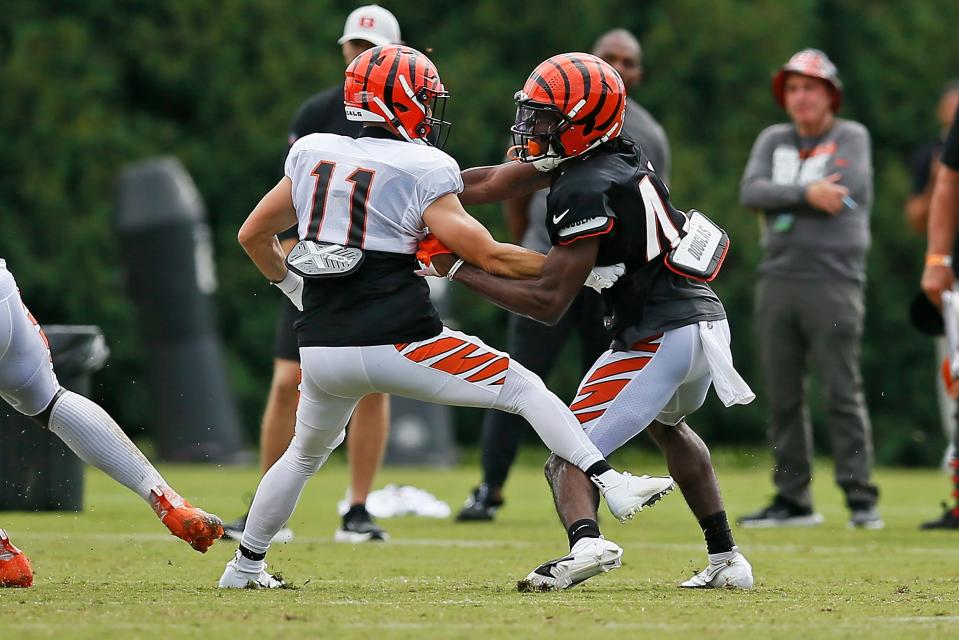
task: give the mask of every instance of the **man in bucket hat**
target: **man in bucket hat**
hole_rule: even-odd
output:
[[[755,141],[741,184],[740,203],[761,213],[763,254],[756,303],[756,322],[769,416],[769,435],[775,461],[773,476],[776,493],[769,505],[738,520],[743,527],[812,526],[822,523],[822,516],[814,511],[810,489],[813,461],[812,432],[804,393],[807,361],[816,369],[824,392],[825,416],[835,462],[835,478],[846,499],[852,527],[877,529],[884,525],[876,509],[878,491],[870,478],[873,461],[871,430],[864,399],[860,369],[860,345],[863,328],[865,269],[870,240],[869,219],[874,192],[869,133],[860,123],[836,117],[844,96],[836,67],[822,51],[807,48],[793,55],[773,76],[772,93],[791,121],[766,128]]]

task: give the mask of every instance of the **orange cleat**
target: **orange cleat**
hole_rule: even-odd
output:
[[[29,558],[11,543],[5,531],[0,528],[0,587],[30,587],[33,582],[32,568]]]
[[[222,520],[216,516],[194,507],[170,488],[157,486],[152,490],[151,503],[154,510],[163,523],[173,535],[187,542],[196,550],[203,553],[218,539],[224,534]]]

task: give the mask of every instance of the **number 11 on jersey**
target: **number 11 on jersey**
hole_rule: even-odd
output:
[[[352,184],[349,206],[349,225],[344,245],[362,248],[365,237],[368,208],[368,199],[375,171],[358,167],[345,179]],[[327,210],[327,202],[329,195],[329,189],[336,166],[336,162],[320,161],[310,174],[316,177],[309,223],[305,240],[320,240],[320,235]]]

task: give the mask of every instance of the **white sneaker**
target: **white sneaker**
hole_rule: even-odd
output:
[[[283,580],[272,575],[267,572],[265,562],[258,573],[242,571],[238,565],[241,552],[237,551],[233,559],[228,562],[218,584],[218,588],[241,589],[274,589],[283,588],[287,585]]]
[[[624,550],[613,542],[602,538],[585,538],[578,541],[567,556],[547,562],[539,566],[517,585],[519,591],[545,591],[566,589],[576,585],[596,575],[621,567],[621,557]]]
[[[679,585],[685,588],[713,588],[752,589],[754,582],[751,565],[736,546],[729,552],[709,555],[709,564],[704,570]]]
[[[646,475],[638,476],[633,476],[627,472],[621,473],[611,470],[591,479],[599,487],[610,511],[620,522],[625,522],[646,507],[654,504],[674,489],[676,484],[670,476],[659,477]]]

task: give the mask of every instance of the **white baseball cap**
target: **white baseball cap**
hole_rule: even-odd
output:
[[[396,18],[390,11],[378,5],[374,4],[360,7],[351,12],[345,23],[343,36],[336,42],[341,45],[349,40],[365,40],[377,46],[401,43],[400,27]]]

